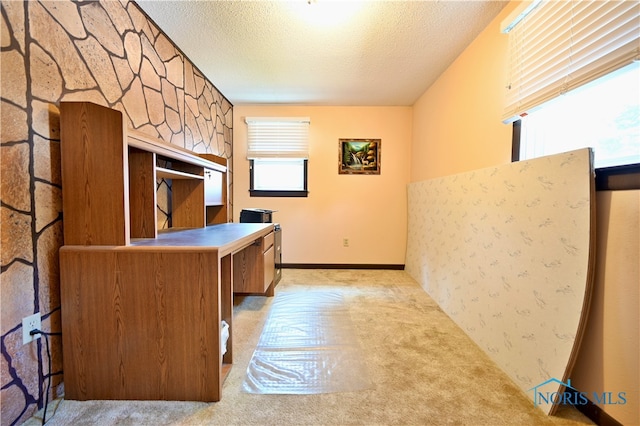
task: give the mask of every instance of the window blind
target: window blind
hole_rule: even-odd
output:
[[[568,0],[564,1],[542,1],[509,32],[509,81],[506,88],[505,107],[503,121],[507,123],[515,120],[545,102],[573,89],[640,59],[640,4],[637,0],[605,1]]]
[[[245,120],[248,126],[248,140],[247,159],[266,158],[308,158],[308,136],[310,119],[306,117],[283,118],[265,117],[247,117]]]

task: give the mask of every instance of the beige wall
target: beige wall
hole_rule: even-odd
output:
[[[411,107],[360,107],[235,105],[234,113],[234,220],[238,221],[242,208],[264,208],[276,210],[273,221],[281,223],[283,230],[283,262],[298,264],[404,264],[406,240],[406,221],[407,215],[406,186],[409,181],[411,130]],[[248,116],[310,116],[310,156],[308,165],[309,193],[308,198],[279,198],[249,197],[249,163],[246,157],[246,126],[244,119]],[[339,138],[381,138],[381,175],[338,175],[338,142]],[[349,238],[349,247],[343,247],[343,238]]]
[[[639,253],[640,249],[640,190],[620,191],[603,191],[597,193],[597,240],[595,283],[593,297],[585,332],[587,336],[584,341],[572,376],[574,386],[590,395],[594,392],[613,392],[615,402],[619,391],[626,393],[627,404],[600,405],[607,413],[625,425],[640,425],[640,366],[640,347],[638,339],[640,335],[640,291],[639,287],[640,279]]]
[[[420,98],[413,107],[413,131],[411,149],[411,181],[415,182],[510,162],[512,126],[501,123],[503,92],[506,81],[506,62],[507,38],[499,32],[499,24],[518,4],[512,1]],[[598,257],[595,286],[588,328],[577,361],[577,367],[570,376],[581,392],[628,392],[627,405],[602,405],[603,410],[623,424],[638,424],[639,403],[638,390],[640,378],[638,371],[638,261],[639,257],[637,197],[625,203],[621,193],[614,194],[611,202],[599,193],[596,202],[596,214],[617,218],[626,217],[621,235],[618,228],[602,230],[606,223],[598,221]],[[611,254],[617,251],[624,254],[624,259]],[[627,363],[629,357],[634,360],[631,368]],[[608,244],[605,251],[601,244]],[[614,232],[610,239],[609,232]]]
[[[501,123],[503,94],[506,83],[506,63],[507,37],[499,32],[499,24],[514,8],[516,4],[509,4],[420,98],[413,107],[413,135],[411,149],[411,181],[414,182],[511,162],[511,126]]]

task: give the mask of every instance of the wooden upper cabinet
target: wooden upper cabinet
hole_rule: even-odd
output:
[[[206,221],[208,225],[228,222],[228,210],[227,173],[222,172],[218,169],[205,169],[204,172]],[[227,161],[225,158],[210,154],[199,154],[202,158],[215,163],[220,166],[226,169],[227,165]]]
[[[222,180],[223,178],[222,173],[209,169],[205,169],[204,181],[205,187],[205,206],[215,206],[224,204],[223,195],[223,190],[222,192],[223,184]]]
[[[87,102],[61,102],[61,149],[64,228],[64,244],[69,245],[129,245],[132,238],[157,238],[157,206],[156,179],[163,178],[172,180],[172,221],[175,228],[198,228],[209,224],[227,222],[226,159],[212,154],[198,154],[124,127],[122,112]],[[214,174],[207,187],[206,172]],[[163,167],[157,166],[161,159]]]

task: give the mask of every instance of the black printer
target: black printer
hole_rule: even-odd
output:
[[[241,210],[240,217],[240,223],[272,223],[272,214],[273,210],[252,208],[250,208]]]

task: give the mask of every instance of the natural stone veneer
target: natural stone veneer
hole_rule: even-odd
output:
[[[59,397],[62,387],[61,340],[57,335],[50,338],[53,361],[52,372],[48,371],[44,339],[22,346],[21,318],[40,311],[44,330],[60,332],[60,320],[58,250],[62,243],[59,112],[60,101],[88,101],[121,110],[127,125],[170,143],[199,152],[218,154],[231,160],[233,108],[231,104],[133,2],[127,0],[85,1],[27,1],[1,0],[1,128],[2,262],[0,296],[2,300],[1,424],[20,424],[42,405],[48,378],[52,377],[53,391],[49,398]],[[158,181],[158,222],[161,229],[170,225],[170,182]]]

